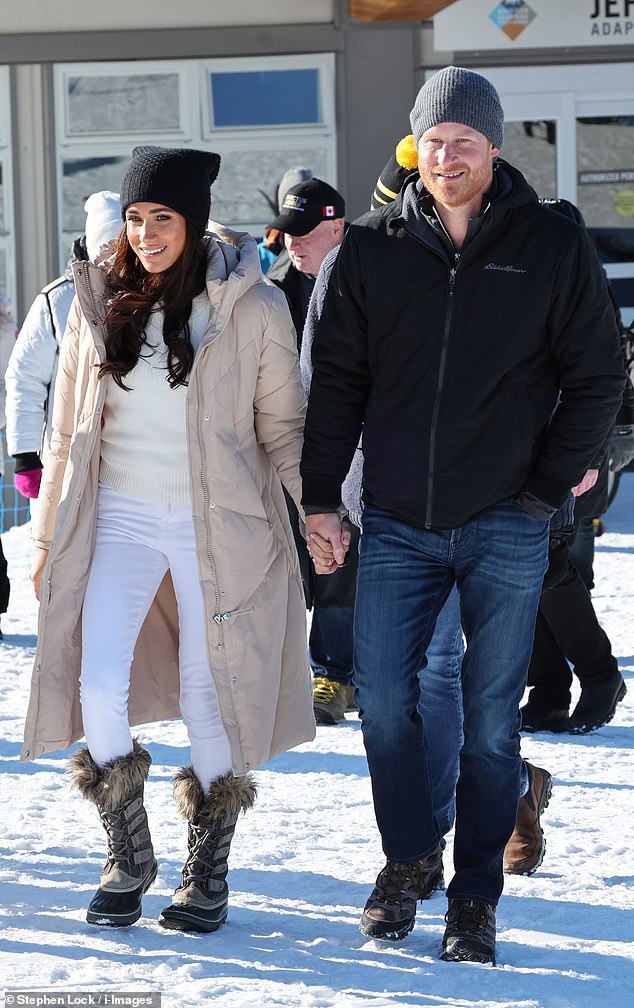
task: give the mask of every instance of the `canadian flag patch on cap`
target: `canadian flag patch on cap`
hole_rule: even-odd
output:
[[[326,218],[334,218],[336,215],[336,211],[334,205],[327,205],[323,207],[323,216]]]

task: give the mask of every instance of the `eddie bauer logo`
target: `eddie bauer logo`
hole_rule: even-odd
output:
[[[485,270],[492,270],[505,272],[522,274],[527,272],[527,269],[518,268],[511,265],[503,265],[490,262],[482,268]]]
[[[503,0],[490,12],[489,17],[511,40],[515,40],[537,16],[537,15],[524,0]]]

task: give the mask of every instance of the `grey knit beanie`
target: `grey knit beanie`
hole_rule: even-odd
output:
[[[502,147],[503,139],[504,115],[497,91],[489,80],[476,72],[456,66],[448,66],[431,76],[420,89],[410,115],[412,131],[417,145],[423,133],[440,123],[447,122],[464,124],[481,133],[498,148]]]
[[[307,181],[313,177],[313,171],[303,166],[296,166],[288,169],[282,177],[277,189],[278,213],[282,212],[285,197],[289,190],[295,186]]]

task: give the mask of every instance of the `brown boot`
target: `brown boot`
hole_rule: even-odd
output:
[[[515,827],[504,851],[503,868],[505,873],[524,875],[531,875],[542,863],[545,851],[545,840],[540,821],[541,814],[548,805],[552,790],[552,778],[548,771],[524,761],[528,771],[529,789],[518,803]]]

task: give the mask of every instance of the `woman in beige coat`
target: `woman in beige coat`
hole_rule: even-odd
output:
[[[206,233],[210,194],[221,159],[210,152],[137,147],[120,187],[124,227],[110,259],[75,266],[76,295],[62,347],[56,389],[52,439],[33,525],[37,551],[31,577],[41,602],[38,645],[22,758],[65,747],[85,734],[87,745],[70,760],[75,784],[96,805],[108,836],[108,859],[87,915],[90,924],[131,925],[141,915],[141,899],[157,873],[143,797],[151,757],[130,732],[130,725],[183,715],[190,741],[192,765],[176,774],[174,789],[178,812],[188,821],[188,853],[179,887],[159,918],[162,926],[184,930],[214,931],[228,915],[227,857],[238,814],[252,806],[256,792],[250,769],[315,736],[302,589],[281,483],[299,503],[299,462],[305,409],[290,314],[278,290],[262,281],[255,240],[228,232]]]

